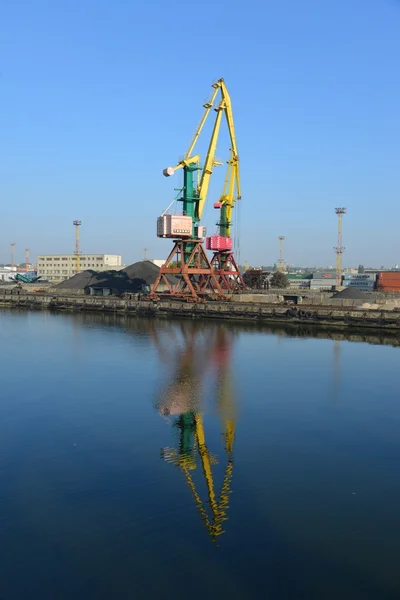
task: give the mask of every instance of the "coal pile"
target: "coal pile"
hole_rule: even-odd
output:
[[[139,278],[145,280],[147,284],[152,285],[155,281],[159,273],[159,267],[150,261],[139,261],[125,268],[122,272],[125,272],[131,280],[132,279]],[[166,275],[167,279],[170,283],[175,284],[177,281],[175,277],[170,275]]]
[[[57,289],[82,290],[91,285],[91,282],[96,280],[97,272],[92,270],[89,270],[78,273],[69,279],[62,282],[55,286]]]
[[[344,299],[365,300],[369,297],[364,291],[360,290],[355,287],[348,287],[343,290],[333,295],[332,298]]]
[[[118,293],[126,292],[137,293],[142,291],[142,286],[146,284],[146,280],[139,278],[134,278],[130,279],[127,274],[122,271],[108,271],[98,272],[89,270],[80,273],[57,285],[55,289],[76,290],[86,290],[91,287],[98,288],[103,288],[110,289]]]
[[[138,293],[142,291],[144,285],[152,285],[155,281],[159,273],[159,268],[153,263],[149,261],[142,261],[133,264],[122,270],[117,271],[113,270],[98,272],[91,270],[84,271],[75,275],[69,279],[56,285],[56,289],[75,290],[86,290],[90,287],[111,289],[118,293],[127,292],[134,293]],[[171,276],[167,276],[169,281],[173,284],[177,281],[175,277]]]

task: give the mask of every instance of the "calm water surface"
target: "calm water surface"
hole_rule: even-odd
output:
[[[292,336],[284,332],[209,323],[176,322],[89,315],[57,315],[0,311],[0,600],[200,598],[379,600],[400,598],[400,445],[399,348],[394,345]]]

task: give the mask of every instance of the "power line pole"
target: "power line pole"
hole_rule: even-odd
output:
[[[76,273],[80,273],[80,246],[79,227],[81,226],[82,222],[79,220],[75,220],[74,219],[73,224],[75,227],[75,251],[74,253],[76,257]]]
[[[342,255],[345,249],[342,242],[342,219],[347,210],[346,208],[342,207],[340,208],[335,208],[335,212],[337,216],[338,221],[337,245],[334,249],[336,253],[336,286],[341,286],[342,270]]]
[[[279,271],[282,272],[283,272],[284,263],[283,256],[283,241],[285,240],[285,236],[280,236],[278,237],[280,244],[280,250],[279,267]]]
[[[10,244],[11,248],[11,268],[14,269],[15,263],[15,243],[12,243]]]

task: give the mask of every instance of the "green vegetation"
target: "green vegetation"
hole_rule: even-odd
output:
[[[288,280],[286,274],[278,271],[277,271],[272,275],[271,282],[271,287],[274,288],[285,289],[288,285]]]

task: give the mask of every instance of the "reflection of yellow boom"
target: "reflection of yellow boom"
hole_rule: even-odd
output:
[[[224,533],[223,524],[227,519],[227,514],[233,468],[233,458],[232,454],[235,432],[235,421],[232,408],[232,395],[229,386],[229,376],[227,372],[227,362],[224,353],[229,347],[226,343],[225,330],[217,329],[217,338],[214,343],[215,353],[209,353],[210,344],[206,337],[206,348],[202,349],[210,356],[216,356],[219,369],[218,376],[219,392],[218,405],[223,421],[225,444],[228,460],[219,497],[216,493],[212,468],[217,462],[216,457],[208,451],[206,442],[203,419],[201,412],[193,407],[193,395],[197,395],[194,388],[200,384],[192,369],[188,369],[188,364],[187,360],[190,355],[190,351],[180,363],[179,373],[174,376],[174,385],[170,388],[168,397],[180,397],[182,406],[183,396],[186,396],[187,413],[181,414],[178,420],[178,425],[181,431],[181,441],[179,450],[172,448],[164,448],[162,454],[165,460],[174,464],[182,470],[197,506],[212,539],[216,541],[217,537]],[[205,505],[198,493],[191,473],[197,466],[197,457],[200,457],[201,464],[207,487],[208,499],[212,515],[210,520]],[[196,356],[192,355],[192,360],[196,362],[198,355],[196,351]],[[160,411],[164,414],[162,405]],[[206,370],[202,369],[203,375]]]
[[[180,468],[184,474],[188,485],[201,515],[212,539],[215,541],[217,537],[224,533],[223,522],[227,520],[227,512],[229,505],[230,486],[232,477],[233,467],[233,459],[231,453],[226,446],[228,453],[228,462],[225,470],[223,482],[220,491],[219,498],[216,494],[212,469],[212,465],[218,464],[215,456],[210,453],[206,444],[203,420],[202,414],[194,413],[195,433],[195,440],[189,452],[181,452],[178,454],[175,449],[165,448],[162,453],[165,460],[174,464]],[[212,514],[212,519],[210,520],[204,503],[197,492],[195,484],[190,471],[196,469],[196,456],[200,454],[203,472],[206,482],[208,493],[208,499]]]
[[[219,502],[217,500],[214,488],[210,456],[206,444],[202,416],[198,414],[195,416],[196,422],[196,430],[198,446],[204,473],[207,483],[209,501],[213,515],[213,524],[207,524],[210,534],[214,538],[224,533],[222,525],[223,521],[227,520],[226,512],[229,507],[229,503],[230,485],[232,477],[233,465],[233,460],[230,452],[228,450],[228,461],[220,493]]]

